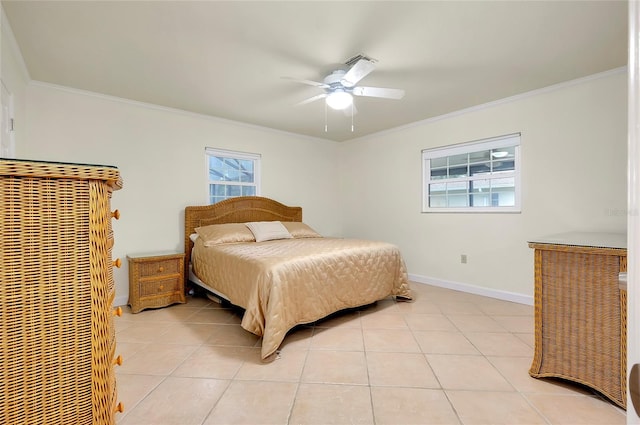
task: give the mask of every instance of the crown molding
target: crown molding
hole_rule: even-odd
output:
[[[360,137],[340,142],[305,135],[228,119],[144,102],[137,101],[80,89],[34,80],[29,80],[29,85],[43,87],[75,94],[97,98],[109,101],[133,105],[138,107],[205,119],[229,125],[233,125],[255,130],[265,131],[292,136],[315,142],[323,142],[340,143],[360,141],[364,141],[378,136],[392,134],[403,130],[436,122],[495,107],[548,93],[595,80],[628,72],[626,66],[571,80],[497,100],[474,106],[438,116],[429,118]],[[25,72],[29,74],[22,61]],[[4,12],[3,14],[3,26],[4,24]]]
[[[292,136],[314,142],[322,142],[339,143],[339,142],[286,131],[224,118],[211,115],[203,114],[175,108],[113,96],[81,89],[35,80],[30,80],[28,85],[36,87],[41,87],[83,96],[91,97],[113,102],[125,104],[147,109],[160,111],[203,119],[229,125],[261,131],[271,132],[282,135]]]
[[[527,92],[485,103],[456,111],[414,122],[357,138],[347,140],[346,142],[362,141],[383,135],[395,133],[403,130],[436,122],[495,107],[563,89],[595,80],[627,72],[627,66],[616,68],[587,76],[559,83]]]

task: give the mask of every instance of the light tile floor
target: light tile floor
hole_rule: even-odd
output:
[[[528,372],[533,352],[533,307],[414,283],[415,302],[397,302],[390,298],[364,308],[339,314],[314,324],[297,328],[288,334],[281,348],[281,358],[266,364],[260,361],[260,339],[240,328],[240,312],[202,298],[189,298],[187,304],[131,314],[129,309],[116,322],[117,353],[122,354],[125,363],[117,368],[118,394],[126,409],[116,417],[119,424],[177,425],[240,424],[530,424],[625,424],[625,412],[588,389],[564,382],[530,378]]]

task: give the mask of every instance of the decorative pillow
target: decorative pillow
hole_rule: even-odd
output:
[[[253,222],[245,223],[247,227],[255,237],[256,242],[269,241],[267,240],[290,239],[292,238],[292,236],[284,225],[279,221],[269,221],[265,222]]]
[[[251,231],[242,223],[229,223],[225,224],[216,224],[199,227],[195,229],[199,237],[202,238],[204,245],[208,247],[220,244],[242,242],[253,242],[255,239]]]
[[[282,223],[292,236],[294,238],[317,238],[322,236],[313,229],[306,224],[301,222],[282,222]]]

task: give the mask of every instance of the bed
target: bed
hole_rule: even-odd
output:
[[[412,300],[405,264],[397,246],[384,242],[323,237],[302,221],[302,208],[284,205],[269,198],[250,196],[233,198],[209,206],[189,206],[185,208],[185,269],[190,271],[188,281],[244,310],[241,326],[248,331],[262,337],[261,358],[266,361],[274,356],[288,331],[297,325],[314,322],[338,311],[363,306],[391,296],[401,300]]]

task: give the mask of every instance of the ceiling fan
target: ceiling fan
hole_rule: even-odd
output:
[[[335,110],[344,110],[346,114],[350,115],[356,112],[353,102],[353,96],[357,96],[372,97],[390,99],[403,99],[405,92],[401,89],[357,86],[358,83],[375,69],[376,60],[360,54],[346,61],[347,69],[337,69],[333,71],[320,82],[284,77],[295,81],[324,89],[324,93],[322,93],[297,103],[296,106],[304,105],[321,99],[325,99],[326,105]]]

